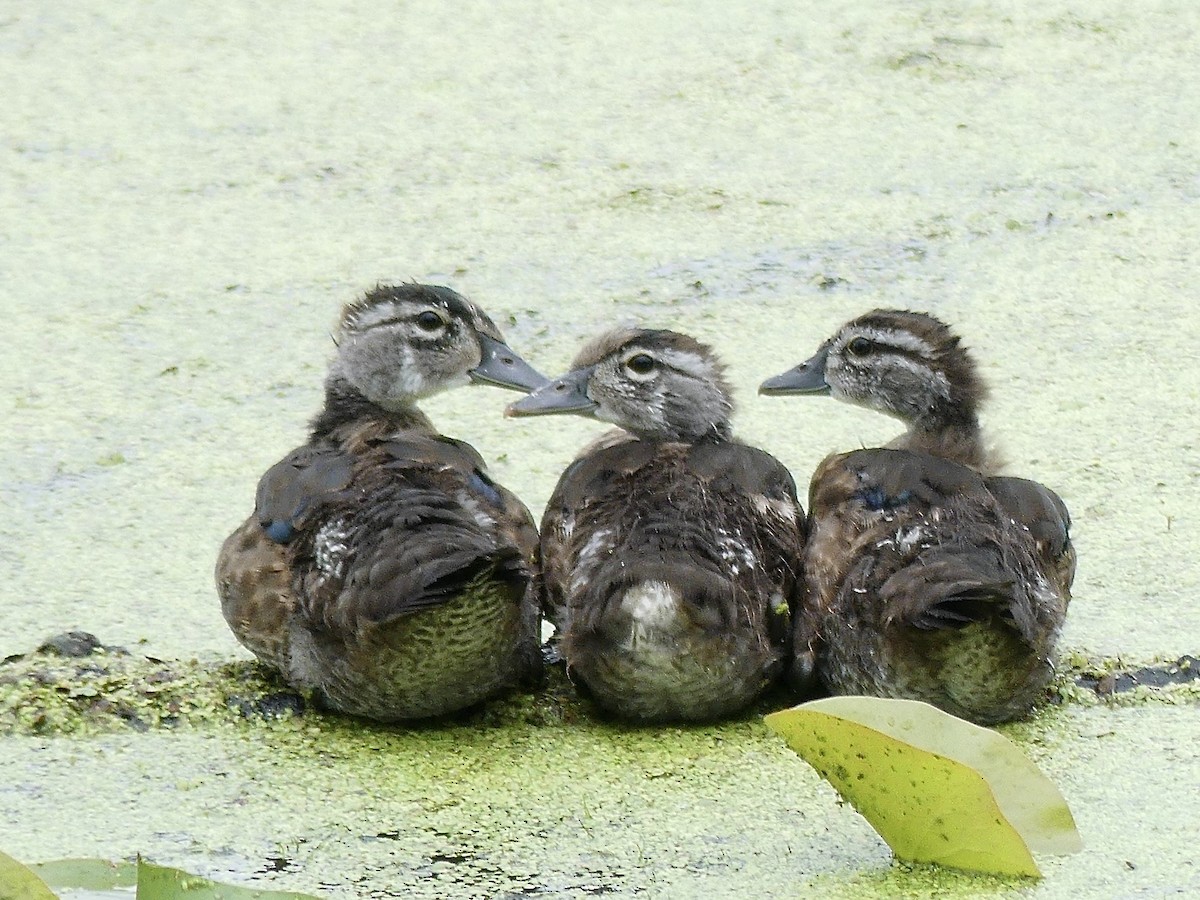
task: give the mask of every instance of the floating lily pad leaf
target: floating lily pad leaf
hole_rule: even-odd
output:
[[[0,900],[58,900],[50,889],[37,875],[28,868],[5,854],[0,853]]]
[[[98,891],[137,886],[137,870],[134,864],[126,862],[114,862],[97,859],[64,859],[35,864],[29,867],[52,888],[57,890],[70,889],[82,889]]]
[[[899,858],[997,874],[1041,877],[1030,850],[1058,855],[1076,852],[1083,847],[1067,804],[1056,788],[1013,743],[1000,734],[957,718],[922,702],[866,697],[832,697],[768,715],[765,722],[840,792],[872,825]]]
[[[318,900],[311,895],[298,893],[272,891],[256,888],[227,886],[175,869],[155,865],[139,859],[137,870],[137,900]]]

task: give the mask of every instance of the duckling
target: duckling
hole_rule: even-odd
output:
[[[536,584],[538,539],[533,517],[517,497],[489,477],[482,458],[470,445],[441,435],[415,404],[443,389],[480,382],[530,391],[546,381],[508,347],[493,321],[477,306],[446,287],[418,284],[378,285],[342,310],[336,355],[326,377],[324,406],[312,422],[308,442],[271,467],[259,482],[254,513],[222,545],[215,569],[223,616],[240,642],[297,688],[311,691],[326,708],[387,722],[437,716],[472,706],[540,674],[540,625]]]
[[[788,654],[791,607],[798,588],[805,519],[790,472],[769,454],[732,439],[730,421],[733,404],[722,366],[708,346],[675,331],[619,328],[596,338],[579,353],[569,372],[507,407],[511,417],[573,412],[620,426],[584,449],[562,475],[541,520],[544,609],[558,630],[559,648],[571,675],[601,707],[628,719],[646,722],[711,720],[736,713],[756,699],[782,673]]]
[[[1053,675],[1055,648],[1070,599],[1075,563],[1067,507],[1051,489],[1030,480],[993,474],[999,463],[983,439],[977,410],[986,393],[972,357],[946,325],[927,313],[877,309],[842,326],[808,361],[761,384],[761,394],[826,394],[897,417],[908,427],[886,447],[831,455],[820,464],[809,487],[810,537],[805,553],[806,607],[814,617],[802,625],[810,643],[798,647],[797,667],[815,667],[831,691],[919,699],[982,725],[1028,716]]]

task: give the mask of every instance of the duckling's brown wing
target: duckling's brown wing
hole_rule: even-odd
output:
[[[269,469],[261,478],[256,492],[256,516],[262,528],[270,539],[278,543],[287,543],[324,501],[344,489],[351,482],[353,459],[329,444],[305,445],[293,451]]]
[[[882,512],[900,507],[932,508],[945,502],[947,498],[971,493],[984,494],[986,490],[984,479],[973,469],[949,460],[916,451],[873,448],[828,456],[819,466],[810,484],[810,515],[815,517],[818,509],[824,513],[837,510],[867,514]]]
[[[442,435],[422,437],[389,441],[384,446],[401,467],[407,464],[441,467],[460,473],[465,480],[466,493],[462,497],[469,502],[471,498],[484,504],[485,508],[497,510],[493,516],[502,543],[512,544],[531,565],[536,565],[539,551],[539,533],[532,515],[524,503],[512,492],[492,479],[482,457],[474,447],[463,441]]]
[[[888,627],[895,623],[906,623],[923,631],[952,630],[996,618],[1013,622],[1019,589],[1016,576],[1005,564],[998,548],[965,544],[941,544],[936,542],[945,536],[932,529],[916,538],[923,544],[907,551],[902,547],[892,548],[896,554],[896,571],[875,587],[883,607],[883,626]],[[1027,629],[1033,622],[1025,622]]]
[[[697,476],[707,479],[716,490],[750,498],[756,509],[769,508],[772,515],[782,515],[790,522],[797,523],[802,531],[804,522],[794,479],[788,469],[778,460],[764,451],[735,441],[720,441],[693,445],[688,452],[688,465]],[[770,504],[785,504],[785,509]],[[796,510],[801,510],[801,515],[797,518]]]
[[[985,480],[991,492],[1014,521],[1028,529],[1037,545],[1042,561],[1048,572],[1055,574],[1062,591],[1069,597],[1076,566],[1076,553],[1070,537],[1071,518],[1065,503],[1053,490],[1035,481],[1009,476],[994,476]]]
[[[1075,553],[1070,537],[1070,515],[1064,502],[1054,491],[1035,481],[1011,476],[982,477],[973,469],[948,460],[915,451],[872,449],[858,451],[836,457],[844,468],[840,476],[820,479],[826,495],[821,499],[830,506],[837,506],[851,499],[857,500],[867,511],[882,511],[902,504],[910,508],[931,509],[944,504],[950,498],[969,496],[981,498],[988,492],[1012,520],[1029,531],[1038,547],[1041,561],[1047,572],[1055,577],[1061,589],[1069,593],[1075,570]]]
[[[918,524],[957,497],[989,498],[983,479],[975,470],[950,461],[914,451],[873,448],[828,456],[818,467],[810,485],[810,534],[805,555],[808,602],[813,609],[828,611],[841,604],[840,596],[853,566],[863,578],[865,564],[878,584],[892,575],[877,569],[879,555],[874,548],[885,544],[906,522]]]
[[[957,628],[996,615],[996,609],[1006,609],[1013,603],[1014,575],[1005,566],[999,546],[1003,538],[996,528],[1000,521],[982,476],[967,466],[921,452],[880,448],[853,452],[843,457],[841,509],[870,534],[875,547],[869,586],[851,577],[856,589],[876,592],[883,605],[883,623],[905,622],[923,630]],[[974,529],[979,541],[965,540],[952,529],[939,527],[940,519],[953,515],[958,526]],[[994,553],[984,549],[990,542],[997,548]]]
[[[464,443],[419,435],[382,442],[356,463],[350,487],[329,498],[300,540],[294,565],[300,575],[298,599],[312,623],[338,633],[350,633],[445,603],[471,585],[484,581],[519,604],[532,577],[536,558],[536,541],[532,517],[516,497],[496,484],[485,472],[479,454]]]

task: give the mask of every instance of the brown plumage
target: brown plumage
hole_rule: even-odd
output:
[[[621,716],[640,721],[708,720],[736,713],[760,695],[784,670],[805,523],[791,476],[775,458],[730,438],[732,404],[720,365],[709,348],[687,336],[667,331],[620,329],[604,335],[583,349],[568,374],[509,407],[512,416],[573,411],[621,426],[584,450],[560,478],[542,521],[544,598],[570,672],[601,706]]]
[[[810,485],[810,535],[805,554],[806,591],[811,615],[796,623],[797,668],[814,665],[831,691],[923,699],[962,717],[986,724],[1023,717],[1033,709],[1053,674],[1054,651],[1070,597],[1075,562],[1066,507],[1056,493],[1034,481],[992,474],[997,464],[983,441],[976,412],[985,392],[968,352],[944,324],[924,313],[878,309],[846,324],[805,363],[764,383],[762,393],[824,393],[901,418],[908,430],[884,448],[832,455],[820,464]]]
[[[446,288],[407,284],[379,287],[346,307],[323,408],[313,422],[309,441],[268,470],[260,481],[254,514],[224,542],[217,561],[216,577],[225,617],[238,640],[297,687],[314,691],[321,703],[336,710],[388,721],[439,715],[480,702],[537,673],[540,664],[536,587],[537,533],[528,510],[512,494],[488,478],[483,461],[470,445],[441,436],[414,404],[417,398],[472,380],[529,389],[544,381],[505,345],[499,331],[480,309]]]

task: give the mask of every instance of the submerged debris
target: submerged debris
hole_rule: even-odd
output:
[[[1189,654],[1172,661],[1123,670],[1119,669],[1101,672],[1084,672],[1077,677],[1076,684],[1092,690],[1098,695],[1104,697],[1135,691],[1138,687],[1165,688],[1178,685],[1187,685],[1200,680],[1200,660]]]
[[[1051,701],[1060,704],[1095,705],[1099,704],[1129,706],[1147,702],[1180,703],[1200,701],[1200,660],[1190,655],[1137,663],[1118,657],[1103,658],[1089,657],[1076,652],[1067,654],[1062,661],[1059,675],[1051,690]]]
[[[53,654],[70,658],[80,658],[88,656],[99,650],[112,654],[128,655],[128,651],[120,647],[104,647],[94,635],[87,632],[71,631],[53,637],[44,642],[38,649],[38,653]]]

